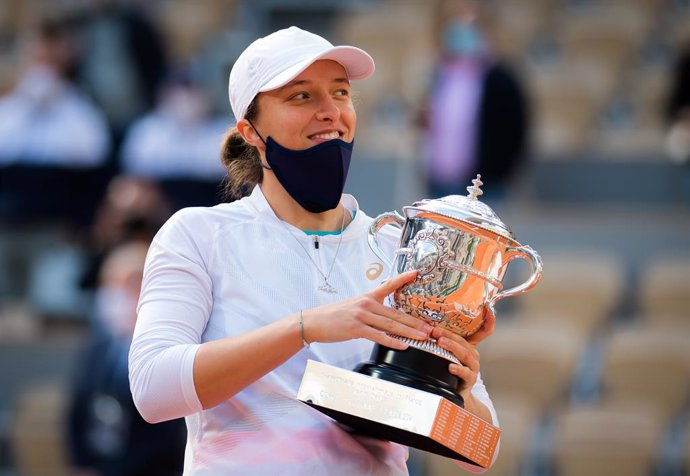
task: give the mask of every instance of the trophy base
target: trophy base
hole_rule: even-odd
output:
[[[384,380],[438,395],[447,399],[460,407],[464,409],[464,399],[456,392],[461,380],[448,372],[449,361],[435,354],[413,347],[409,347],[404,350],[398,350],[376,344],[371,355],[371,360],[357,366],[354,371],[367,376]]]
[[[332,418],[347,430],[357,434],[391,441],[443,456],[486,468],[490,466],[500,437],[500,430],[440,395],[314,361],[309,360],[296,398]]]
[[[472,464],[476,463],[457,452],[439,443],[428,436],[421,435],[376,421],[321,406],[309,401],[305,401],[306,404],[327,415],[345,427],[346,430],[356,434],[394,442],[410,447],[442,456],[458,460]]]

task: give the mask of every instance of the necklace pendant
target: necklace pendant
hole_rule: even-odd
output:
[[[319,290],[326,293],[333,294],[338,294],[338,291],[326,281],[324,281],[324,283],[318,287],[318,291]]]

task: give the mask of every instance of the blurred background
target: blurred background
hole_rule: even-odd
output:
[[[357,142],[347,186],[370,216],[398,208],[424,197],[461,193],[480,172],[486,201],[519,239],[544,257],[544,279],[531,293],[500,302],[495,335],[481,344],[483,378],[496,404],[504,433],[499,459],[487,474],[552,476],[571,475],[690,475],[690,0],[330,0],[149,0],[0,0],[0,476],[177,474],[185,430],[178,421],[157,432],[136,418],[126,384],[126,354],[145,248],[160,225],[178,208],[224,202],[219,149],[223,134],[234,123],[227,100],[227,79],[232,62],[253,39],[292,24],[326,36],[333,42],[358,45],[373,55],[378,68],[372,79],[354,84],[358,123]],[[447,460],[413,451],[409,466],[412,475],[441,475],[455,472]],[[508,268],[507,285],[523,280],[528,266],[516,261]]]

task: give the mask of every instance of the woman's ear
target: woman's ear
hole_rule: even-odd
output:
[[[262,148],[264,145],[255,129],[249,122],[247,119],[241,119],[236,125],[238,131],[240,135],[248,144],[257,148]]]

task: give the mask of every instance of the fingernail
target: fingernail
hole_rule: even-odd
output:
[[[431,333],[433,330],[433,326],[427,323],[424,324],[424,329],[426,333]]]
[[[417,331],[417,335],[422,339],[424,339],[428,338],[428,333],[423,332],[421,331]]]

